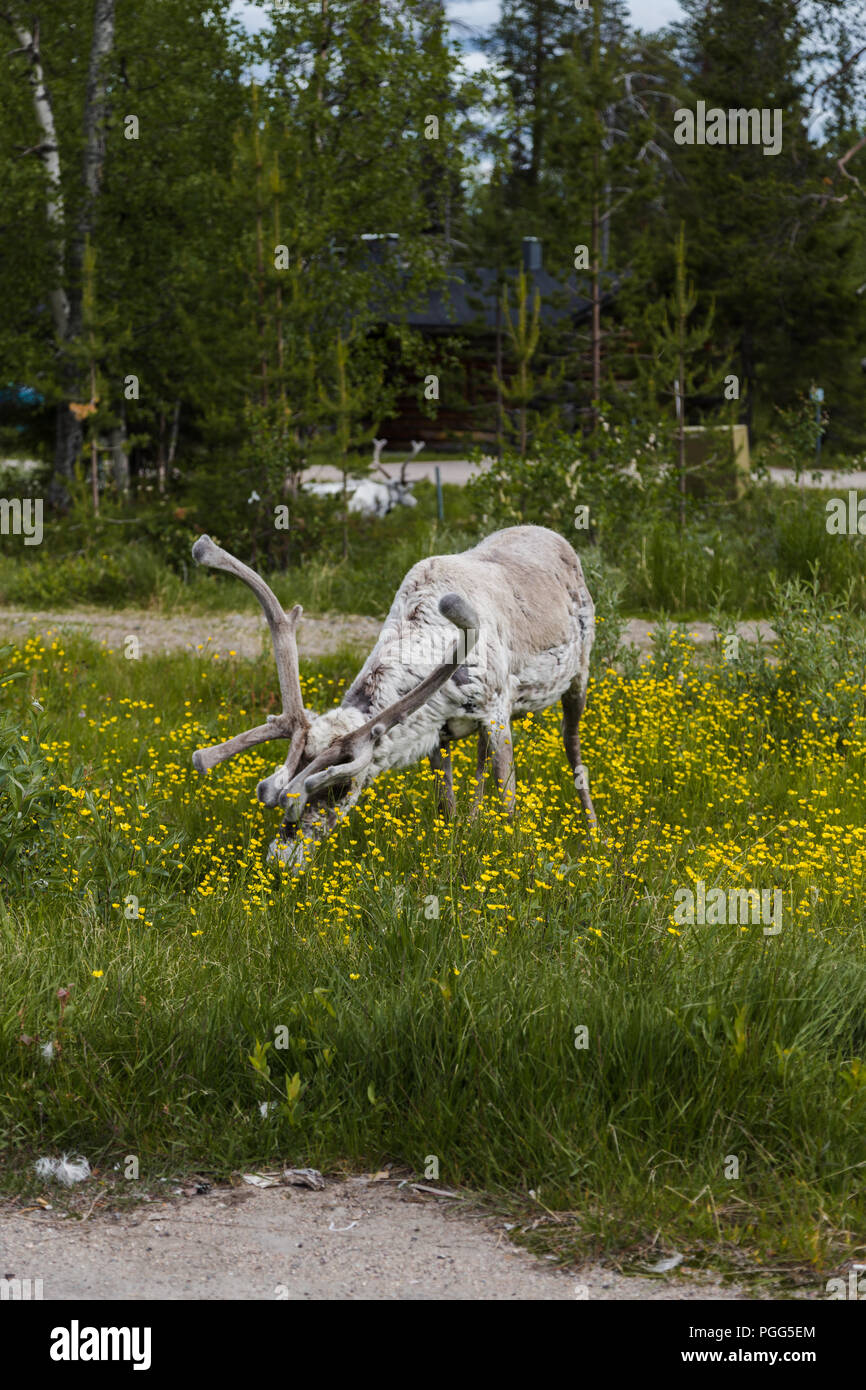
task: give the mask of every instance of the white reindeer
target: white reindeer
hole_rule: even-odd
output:
[[[348,504],[349,512],[370,516],[383,517],[399,506],[413,507],[417,504],[412,492],[413,483],[406,481],[405,473],[408,463],[412,461],[424,446],[424,441],[412,441],[412,451],[410,457],[403,462],[399,480],[391,478],[380,463],[382,449],[387,444],[387,439],[373,439],[373,466],[383,473],[386,482],[371,478],[361,479],[347,478],[346,487],[352,494]],[[304,483],[304,490],[319,496],[338,495],[343,493],[343,482],[329,482]]]
[[[585,702],[596,615],[577,554],[561,536],[545,528],[523,525],[496,532],[465,553],[426,558],[412,567],[400,587],[376,644],[339,706],[316,717],[303,707],[295,632],[302,610],[298,604],[287,614],[262,577],[202,535],[192,547],[196,562],[227,571],[247,583],[261,603],[272,633],[282,699],[282,713],[226,742],[195,751],[192,764],[201,773],[263,741],[291,739],[286,762],[258,784],[257,795],[266,806],[284,808],[284,822],[268,853],[299,869],[312,846],[326,837],[374,778],[389,769],[410,765],[427,755],[437,776],[438,807],[444,815],[455,812],[450,743],[473,734],[479,736],[473,816],[482,802],[487,761],[491,761],[502,801],[511,814],[515,806],[515,778],[511,732],[511,715],[542,710],[561,699],[565,748],[579,798],[592,826],[596,820],[580,751],[579,722]]]
[[[371,478],[366,479],[357,486],[348,506],[349,512],[358,512],[366,515],[385,516],[398,506],[415,507],[417,503],[411,491],[413,484],[406,481],[406,467],[424,447],[424,441],[412,441],[412,453],[402,464],[399,480],[392,479],[381,465],[381,452],[387,440],[373,439],[374,455],[373,466],[379,469],[385,479],[384,483]]]

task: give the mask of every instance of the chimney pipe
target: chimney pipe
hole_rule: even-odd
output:
[[[524,271],[531,272],[541,271],[542,265],[542,244],[538,237],[523,237],[522,242],[522,259]]]

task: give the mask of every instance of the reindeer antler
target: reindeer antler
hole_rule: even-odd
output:
[[[400,481],[402,485],[406,485],[405,471],[408,463],[414,460],[417,455],[425,446],[424,441],[411,440],[411,454],[403,463],[401,467]]]
[[[300,684],[296,638],[296,628],[303,611],[298,604],[287,614],[274,593],[258,574],[204,535],[199,538],[192,547],[193,558],[198,563],[233,574],[251,588],[261,604],[272,635],[282,700],[282,714],[268,717],[266,724],[248,730],[223,743],[195,751],[192,764],[201,773],[207,772],[213,767],[260,743],[281,738],[291,738],[295,732],[309,728],[309,720],[304,708]]]
[[[403,721],[441,688],[467,659],[476,645],[479,631],[479,618],[471,604],[459,594],[449,593],[441,596],[438,610],[464,634],[454,645],[448,657],[413,689],[334,745],[315,757],[302,772],[296,773],[294,769],[279,769],[275,776],[259,784],[258,795],[268,805],[275,805],[281,793],[286,792],[287,800],[286,816],[289,821],[299,821],[309,794],[338,781],[347,781],[365,770],[372,759],[376,744],[394,725]]]

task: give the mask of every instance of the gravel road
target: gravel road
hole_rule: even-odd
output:
[[[232,653],[247,658],[271,652],[268,630],[263,616],[253,612],[237,613],[160,615],[149,610],[78,608],[65,612],[34,611],[8,607],[0,609],[0,640],[22,641],[32,632],[60,631],[81,632],[113,649],[122,649],[128,636],[137,636],[142,657],[172,651],[201,649],[224,657]],[[365,616],[340,614],[304,616],[298,629],[299,656],[313,659],[349,646],[365,653],[374,643],[382,626],[378,620]],[[649,650],[653,622],[632,619],[626,626],[622,641],[638,646],[643,653]],[[713,629],[708,622],[688,623],[685,628],[699,647],[711,642]],[[758,628],[768,641],[774,636],[767,623],[740,623],[738,631],[751,638]]]
[[[643,1278],[624,1276],[596,1265],[566,1272],[511,1245],[501,1219],[461,1213],[458,1202],[416,1192],[410,1187],[362,1176],[327,1184],[324,1192],[279,1186],[271,1189],[219,1187],[202,1196],[154,1200],[124,1214],[93,1214],[84,1222],[40,1209],[0,1216],[0,1271],[7,1278],[42,1279],[45,1300],[111,1299],[374,1300],[574,1300],[693,1300],[745,1298],[743,1292],[682,1271]]]

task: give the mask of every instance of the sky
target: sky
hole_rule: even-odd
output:
[[[656,29],[680,17],[682,12],[676,0],[626,0],[634,23],[639,27],[646,30]],[[459,20],[475,29],[484,30],[492,24],[499,12],[499,0],[447,0],[447,10],[452,19]],[[249,3],[245,0],[235,0],[234,9],[251,32],[256,32],[264,26],[270,6],[267,2],[259,4]]]
[[[680,17],[682,12],[676,0],[626,0],[633,22],[639,27],[646,30],[656,29]],[[499,0],[447,0],[447,8],[451,18],[461,20],[475,27],[485,28],[493,23],[499,12]]]

